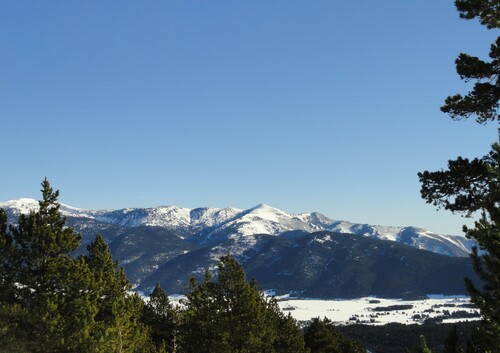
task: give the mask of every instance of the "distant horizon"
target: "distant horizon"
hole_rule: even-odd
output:
[[[293,212],[265,203],[260,203],[250,207],[222,206],[211,206],[201,205],[194,207],[187,207],[182,205],[170,204],[163,204],[152,206],[130,207],[106,208],[90,208],[80,207],[77,205],[66,203],[58,199],[59,204],[76,209],[90,211],[114,211],[128,209],[150,209],[162,207],[174,207],[192,210],[202,208],[227,209],[231,209],[229,208],[245,211],[255,209],[261,206],[266,206],[292,215],[296,215],[318,213],[326,217],[335,222],[337,221],[348,222],[354,224],[367,224],[372,226],[393,227],[412,227],[425,229],[439,234],[465,236],[463,233],[459,234],[441,232],[428,227],[411,224],[384,224],[375,222],[375,223],[360,221],[356,221],[349,219],[342,219],[333,217],[318,210],[311,210],[300,212]],[[39,202],[39,199],[28,197],[20,197],[20,198],[8,200],[0,200],[0,208],[5,204],[14,201],[19,201],[26,200]]]

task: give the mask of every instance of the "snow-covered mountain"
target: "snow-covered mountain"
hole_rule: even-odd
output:
[[[174,206],[163,206],[147,208],[127,208],[116,210],[88,210],[61,204],[61,212],[68,217],[79,219],[77,230],[85,224],[85,219],[96,222],[102,226],[106,224],[130,228],[145,226],[159,227],[164,228],[182,237],[203,245],[217,244],[231,238],[242,236],[250,236],[258,234],[267,234],[277,236],[285,235],[294,232],[303,232],[310,233],[320,231],[326,231],[353,234],[368,237],[399,242],[413,247],[451,256],[467,256],[473,243],[469,240],[462,236],[439,234],[420,228],[371,225],[367,224],[358,224],[345,221],[333,220],[317,212],[298,214],[289,213],[264,204],[245,210],[234,208],[212,208],[208,207],[192,209]],[[26,213],[38,207],[38,201],[31,199],[23,198],[5,202],[0,202],[0,207],[6,209],[11,221],[15,221],[20,213]],[[85,225],[86,232],[91,232],[89,223]]]
[[[465,294],[462,277],[476,278],[469,259],[463,257],[468,254],[471,243],[463,237],[439,234],[415,227],[398,227],[361,224],[333,220],[319,213],[291,214],[264,204],[245,210],[234,208],[187,208],[172,206],[110,210],[88,210],[61,204],[60,210],[67,219],[67,223],[83,236],[78,252],[85,252],[85,247],[99,233],[105,238],[115,259],[119,260],[136,289],[147,292],[158,282],[171,293],[181,293],[185,290],[188,277],[193,276],[201,280],[206,269],[214,271],[221,255],[231,254],[241,263],[250,277],[255,277],[263,289],[275,290],[279,293],[293,293],[297,295],[328,298],[374,295],[389,297],[408,297],[431,293]],[[19,199],[0,203],[0,207],[6,210],[10,223],[15,224],[20,214],[37,209],[39,203],[32,199]]]

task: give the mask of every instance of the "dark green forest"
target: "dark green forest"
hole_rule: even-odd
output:
[[[456,324],[446,323],[426,323],[421,325],[415,324],[409,325],[405,324],[393,323],[378,326],[374,325],[366,325],[358,324],[338,326],[339,331],[346,336],[359,341],[373,353],[403,353],[407,351],[420,350],[420,336],[425,336],[427,347],[433,352],[463,352],[472,331],[478,327],[478,321],[472,321],[470,322],[460,322]],[[457,350],[451,350],[445,343],[451,339]]]

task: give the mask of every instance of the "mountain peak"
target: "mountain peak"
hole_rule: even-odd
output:
[[[275,209],[275,208],[268,205],[264,203],[261,203],[251,208],[250,210],[265,209]]]
[[[202,243],[216,243],[227,239],[234,235],[250,236],[258,234],[266,234],[279,236],[287,232],[298,231],[310,233],[321,231],[355,234],[362,236],[400,242],[421,249],[426,249],[443,254],[455,256],[467,256],[472,244],[462,237],[435,233],[415,227],[403,227],[377,226],[366,224],[357,224],[345,221],[334,221],[317,212],[298,214],[289,213],[263,203],[246,210],[231,208],[224,209],[208,207],[193,209],[174,206],[164,206],[148,208],[133,208],[117,210],[87,210],[61,204],[61,211],[63,215],[82,219],[88,219],[105,224],[112,224],[128,227],[152,226],[164,228],[174,232],[184,237],[192,237]],[[38,208],[38,201],[28,198],[21,198],[16,200],[0,202],[0,207],[6,209],[13,223],[20,213],[26,214]]]
[[[36,200],[31,198],[18,198],[20,199],[11,200],[3,202],[0,202],[0,208],[11,209],[15,211],[17,215],[18,214],[23,213],[21,214],[26,214],[33,210],[38,208],[40,203]]]

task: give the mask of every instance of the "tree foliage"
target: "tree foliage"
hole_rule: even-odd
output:
[[[429,203],[453,212],[463,213],[470,217],[474,212],[484,210],[491,215],[495,215],[498,209],[497,201],[500,194],[500,182],[498,172],[499,166],[500,145],[494,144],[492,150],[485,157],[470,160],[466,158],[459,157],[455,160],[448,161],[448,169],[434,172],[426,171],[418,174],[422,184],[421,191],[422,197]]]
[[[322,319],[314,318],[311,322],[305,329],[304,335],[307,349],[308,347],[311,353],[362,353],[366,352],[362,344],[354,340],[348,338],[344,336],[338,331],[330,320],[326,318]]]
[[[153,291],[149,297],[149,300],[143,309],[142,320],[152,330],[151,335],[153,341],[156,347],[159,352],[177,352],[177,342],[179,318],[178,317],[178,312],[171,304],[168,296],[158,282]]]
[[[497,28],[500,27],[499,10],[500,12],[498,0],[456,0],[455,5],[460,14],[460,17],[464,19],[471,19],[478,18],[481,24],[486,26],[489,29]]]
[[[480,308],[483,319],[481,326],[469,345],[468,351],[484,352],[490,350],[494,352],[500,352],[500,143],[494,143],[490,152],[484,157],[471,160],[460,157],[448,162],[448,169],[435,172],[426,171],[418,174],[422,184],[421,195],[429,203],[442,208],[470,216],[476,212],[481,214],[480,220],[476,221],[473,228],[463,226],[466,236],[477,241],[479,248],[474,247],[471,256],[475,270],[484,283],[483,288],[476,288],[470,279],[466,279],[466,286],[474,303]],[[476,57],[461,53],[456,61],[457,72],[464,81],[475,81],[471,91],[465,97],[459,94],[446,98],[442,111],[448,113],[453,119],[468,118],[474,115],[478,123],[500,122],[498,111],[500,95],[500,36],[491,46],[489,56],[491,61],[484,61]],[[500,25],[500,2],[496,0],[458,0],[454,2],[463,19],[477,19],[489,29],[497,30]]]
[[[17,226],[10,226],[8,232],[3,219],[1,228],[2,262],[1,277],[2,287],[1,304],[3,309],[1,322],[4,327],[5,335],[1,338],[7,342],[15,342],[23,350],[35,352],[76,352],[91,345],[91,338],[86,333],[92,317],[92,292],[83,290],[90,284],[91,279],[90,272],[81,259],[71,258],[71,252],[77,249],[80,237],[70,228],[65,226],[65,219],[61,216],[57,202],[58,192],[52,190],[46,178],[42,183],[42,199],[39,203],[39,209],[26,215],[20,215]]]
[[[108,352],[140,352],[150,345],[149,338],[149,333],[145,325],[140,322],[144,304],[141,298],[136,294],[128,294],[132,287],[119,263],[114,261],[108,246],[102,237],[98,235],[95,240],[87,248],[89,254],[83,257],[93,276],[93,290],[99,299],[96,303],[95,326],[94,334],[97,345],[99,351]]]
[[[274,301],[267,301],[262,292],[258,289],[255,281],[247,282],[245,272],[235,259],[229,256],[225,256],[220,259],[218,267],[218,277],[215,281],[207,270],[203,283],[199,283],[192,277],[191,282],[191,288],[185,304],[186,308],[183,314],[183,322],[181,340],[182,352],[190,353],[217,352],[223,353],[280,352],[305,352],[304,343],[301,333],[294,320],[283,315]]]
[[[86,256],[75,257],[71,254],[78,248],[80,237],[72,228],[66,226],[66,219],[62,217],[57,199],[59,192],[52,189],[46,178],[42,183],[42,199],[39,203],[39,208],[19,217],[17,225],[7,226],[7,218],[4,210],[0,210],[0,350],[8,352],[146,352],[151,347],[147,329],[138,322],[143,306],[142,300],[137,295],[129,295],[130,284],[118,264],[113,262],[107,245],[99,236],[88,248],[90,253]]]
[[[468,118],[472,116],[476,116],[476,121],[480,123],[484,123],[488,121],[500,121],[500,117],[498,113],[500,94],[500,37],[498,37],[495,42],[491,45],[489,55],[490,60],[486,61],[474,56],[463,53],[460,54],[456,60],[456,69],[461,79],[467,82],[474,81],[473,89],[464,96],[456,94],[445,99],[445,104],[440,108],[443,112],[447,113],[454,119]],[[500,5],[498,0],[457,0],[455,3],[461,18],[468,19],[472,19],[476,18],[489,29],[498,29],[500,26]]]

